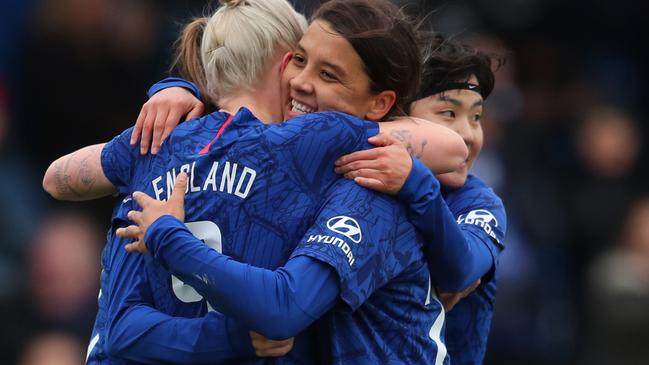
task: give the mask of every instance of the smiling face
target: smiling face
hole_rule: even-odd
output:
[[[470,168],[483,147],[483,132],[481,124],[481,117],[483,109],[483,98],[479,93],[469,90],[460,89],[446,91],[415,101],[411,106],[411,116],[428,120],[445,126],[455,131],[464,139],[469,151],[468,158],[456,172],[442,174],[437,176],[441,184],[455,188],[463,186],[465,182]],[[478,84],[477,78],[473,75],[467,82],[473,84]]]
[[[288,85],[289,93],[288,100],[285,101],[285,111],[284,115],[286,119],[298,116],[306,113],[320,111],[341,111],[364,119],[377,120],[384,116],[377,117],[374,111],[381,94],[376,95],[370,91],[370,80],[363,67],[363,62],[350,43],[344,38],[333,31],[328,23],[316,20],[310,26],[298,45],[292,59],[288,64],[283,75],[283,84]]]

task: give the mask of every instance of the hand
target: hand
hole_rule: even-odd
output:
[[[143,106],[137,119],[130,141],[131,145],[136,143],[141,136],[140,149],[140,153],[143,155],[147,153],[152,139],[151,154],[157,154],[163,141],[168,137],[171,132],[180,122],[184,115],[186,121],[201,116],[204,112],[204,104],[186,89],[179,87],[171,87],[160,91],[151,97]]]
[[[456,304],[462,299],[469,295],[471,293],[481,284],[481,280],[479,279],[467,288],[460,292],[452,293],[440,293],[439,298],[443,305],[446,312],[451,311]]]
[[[255,352],[258,357],[277,357],[282,356],[286,354],[292,349],[294,342],[294,338],[291,338],[284,340],[279,341],[271,340],[255,332],[250,331],[250,335]]]
[[[404,184],[412,168],[412,160],[410,155],[404,146],[396,139],[384,133],[381,133],[376,136],[369,138],[368,142],[378,147],[375,148],[354,152],[339,158],[336,162],[336,173],[343,174],[346,178],[353,179],[358,184],[367,188],[394,195],[400,191]]]
[[[184,220],[184,196],[187,185],[187,176],[185,172],[181,172],[176,179],[172,193],[167,201],[158,201],[141,192],[133,192],[133,199],[143,208],[141,212],[133,210],[129,211],[128,218],[136,224],[116,230],[116,235],[123,238],[130,238],[136,240],[125,246],[126,251],[149,254],[144,241],[144,236],[149,226],[159,218],[164,215],[171,215],[182,221]]]

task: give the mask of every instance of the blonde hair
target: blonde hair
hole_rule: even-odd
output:
[[[225,96],[240,88],[250,89],[261,79],[268,62],[282,49],[291,50],[299,41],[307,27],[306,19],[300,14],[285,0],[220,0],[221,6],[210,18],[198,18],[185,27],[181,36],[176,61],[183,76],[197,83],[202,92],[216,103]]]

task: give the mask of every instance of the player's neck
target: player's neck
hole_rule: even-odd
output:
[[[257,98],[251,95],[242,95],[221,101],[221,110],[232,114],[234,114],[243,107],[248,108],[253,115],[263,123],[268,124],[273,122],[273,113],[269,112],[266,107],[258,102]]]

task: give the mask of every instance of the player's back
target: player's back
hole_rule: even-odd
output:
[[[244,107],[230,121],[226,113],[216,113],[180,126],[174,131],[157,156],[143,159],[136,165],[133,189],[143,191],[157,199],[165,199],[170,193],[176,175],[184,170],[189,175],[185,206],[186,213],[185,222],[192,233],[216,250],[243,262],[263,268],[274,269],[284,264],[317,215],[324,198],[324,192],[340,177],[334,173],[333,162],[341,155],[365,147],[367,138],[379,130],[374,124],[340,114],[314,115],[279,125],[263,125]],[[294,348],[286,358],[263,360],[274,363],[310,363],[314,361],[310,332],[297,337]],[[173,277],[174,294],[184,302],[202,301],[202,297]]]

